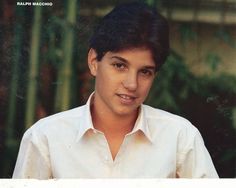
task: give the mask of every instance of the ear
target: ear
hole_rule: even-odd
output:
[[[88,60],[88,64],[90,71],[90,73],[94,76],[98,75],[97,74],[97,70],[98,66],[97,64],[98,62],[96,56],[97,58],[97,54],[95,50],[91,48],[88,53],[88,58],[87,62]]]

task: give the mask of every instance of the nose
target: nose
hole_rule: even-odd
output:
[[[130,91],[134,91],[136,90],[138,85],[137,74],[135,73],[129,73],[129,75],[128,73],[123,81],[123,85],[126,89]]]

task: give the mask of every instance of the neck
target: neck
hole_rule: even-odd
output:
[[[111,135],[121,135],[125,136],[127,134],[132,131],[133,128],[135,123],[138,116],[138,110],[132,114],[126,115],[118,115],[110,112],[103,109],[99,109],[98,105],[97,107],[95,102],[91,106],[91,112],[94,128],[102,132],[106,135],[108,134]]]

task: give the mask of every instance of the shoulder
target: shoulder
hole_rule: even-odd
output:
[[[143,105],[143,109],[145,114],[145,118],[149,121],[161,122],[162,123],[174,126],[183,127],[188,126],[193,126],[190,121],[185,118],[175,114],[159,109],[155,108],[152,107],[147,105]]]
[[[144,115],[150,130],[153,132],[161,133],[175,137],[183,137],[185,136],[190,137],[194,136],[198,134],[198,130],[190,121],[185,118],[175,114],[159,109],[146,105],[143,105],[143,107]]]
[[[204,144],[204,142],[200,133],[196,127],[188,120],[187,119],[182,117],[163,110],[158,109],[145,105],[143,107],[145,115],[146,120],[150,131],[154,140],[157,142],[163,141],[163,143],[167,143],[171,146],[173,144],[177,146],[179,151],[186,151],[189,149],[194,147],[194,143],[198,142],[200,145]]]
[[[67,132],[71,130],[72,131],[76,131],[74,130],[78,128],[78,125],[79,121],[83,118],[85,109],[85,105],[76,108],[61,112],[57,113],[41,119],[39,120],[34,124],[25,132],[24,137],[39,137],[51,135],[51,137],[62,132],[66,133]]]

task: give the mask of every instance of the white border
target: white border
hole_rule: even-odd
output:
[[[45,187],[60,188],[64,187],[69,188],[86,188],[90,187],[97,188],[101,187],[102,188],[160,188],[214,188],[218,187],[227,188],[236,188],[236,179],[54,179],[50,180],[20,179],[2,179],[0,182],[0,188],[15,188],[13,187],[21,188],[27,188],[31,187],[35,188],[40,187]]]

